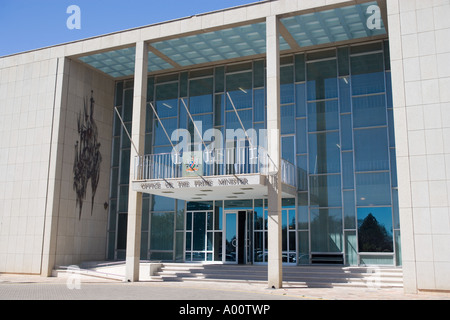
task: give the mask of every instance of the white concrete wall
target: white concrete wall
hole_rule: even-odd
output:
[[[73,60],[65,59],[66,66],[65,70],[67,78],[63,91],[61,107],[61,127],[59,141],[59,147],[64,148],[58,161],[61,171],[57,173],[60,182],[59,201],[53,209],[53,214],[58,216],[55,265],[67,265],[78,264],[83,261],[106,259],[106,236],[108,216],[108,210],[104,208],[104,202],[108,203],[109,195],[110,167],[113,111],[114,101],[114,81],[107,77]],[[98,130],[98,141],[101,145],[100,150],[102,158],[100,174],[100,181],[95,195],[93,211],[91,216],[91,199],[92,191],[89,180],[86,197],[83,202],[81,218],[79,220],[79,207],[76,202],[76,194],[73,188],[74,175],[73,169],[75,154],[75,143],[80,140],[78,132],[77,119],[79,115],[83,116],[83,111],[85,99],[89,102],[92,89],[95,102],[94,117]]]
[[[436,290],[450,290],[450,102],[450,0],[387,0],[391,54],[396,135],[402,251],[405,290],[411,292],[423,289]]]
[[[0,58],[0,272],[40,274],[48,274],[46,268],[52,268],[54,263],[64,263],[76,264],[85,259],[101,259],[105,258],[107,211],[102,206],[108,200],[114,85],[111,79],[68,59],[59,56],[64,52],[57,47]],[[97,122],[103,159],[99,183],[92,218],[90,214],[90,187],[81,219],[79,221],[75,202],[76,196],[72,187],[73,179],[74,146],[77,139],[77,114],[83,107],[83,96],[89,96],[92,89],[97,103],[94,116]]]
[[[0,272],[40,273],[43,236],[44,220],[47,196],[47,190],[49,155],[54,105],[54,94],[57,71],[57,58],[43,57],[38,53],[33,53],[13,57],[8,59],[8,64],[0,62],[0,221]]]

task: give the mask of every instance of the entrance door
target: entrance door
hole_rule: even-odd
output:
[[[224,247],[225,253],[224,262],[234,264],[253,264],[253,211],[241,210],[243,211],[231,211],[225,212],[225,242]]]

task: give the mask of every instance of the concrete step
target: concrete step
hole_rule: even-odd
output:
[[[283,281],[285,286],[318,287],[351,286],[355,287],[396,288],[403,287],[403,273],[401,268],[385,267],[349,267],[341,266],[310,265],[306,266],[283,266]],[[164,263],[147,261],[149,262],[141,262],[140,271],[140,280],[145,281],[197,281],[244,282],[267,283],[267,265],[236,265],[200,263]],[[81,264],[78,272],[84,276],[118,280],[125,280],[125,262],[90,262]],[[66,276],[72,273],[69,267],[60,267],[54,270],[54,276]]]
[[[401,268],[369,267],[346,267],[324,266],[285,266],[283,269],[283,282],[288,286],[328,287],[335,286],[374,287],[384,288],[403,287],[403,274]],[[153,280],[166,281],[225,281],[232,282],[249,281],[267,283],[267,266],[251,265],[241,265],[199,264],[194,265],[186,264],[163,264],[159,271],[152,277]]]

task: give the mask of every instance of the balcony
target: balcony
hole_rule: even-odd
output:
[[[239,148],[207,149],[193,152],[156,154],[135,157],[135,170],[132,184],[135,191],[190,201],[266,198],[267,194],[268,177],[277,170],[264,148],[260,147],[246,147]],[[290,197],[295,196],[297,191],[296,182],[296,167],[286,160],[282,160],[280,165],[283,197]]]

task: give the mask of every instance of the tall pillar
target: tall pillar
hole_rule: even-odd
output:
[[[279,19],[275,16],[269,16],[266,21],[267,71],[267,119],[268,139],[269,169],[268,198],[268,284],[269,288],[282,288],[282,231],[281,226],[282,222],[281,217],[282,198],[281,189],[281,162],[280,129],[280,65],[279,42]]]
[[[132,142],[130,166],[130,178],[128,208],[127,233],[126,260],[126,281],[131,282],[139,281],[140,251],[142,208],[142,193],[137,192],[132,189],[132,181],[134,178],[135,166],[135,157],[143,154],[145,147],[145,128],[146,110],[147,88],[148,60],[148,46],[144,41],[136,43],[135,69],[134,80],[134,91],[132,121],[132,133],[131,131]]]

